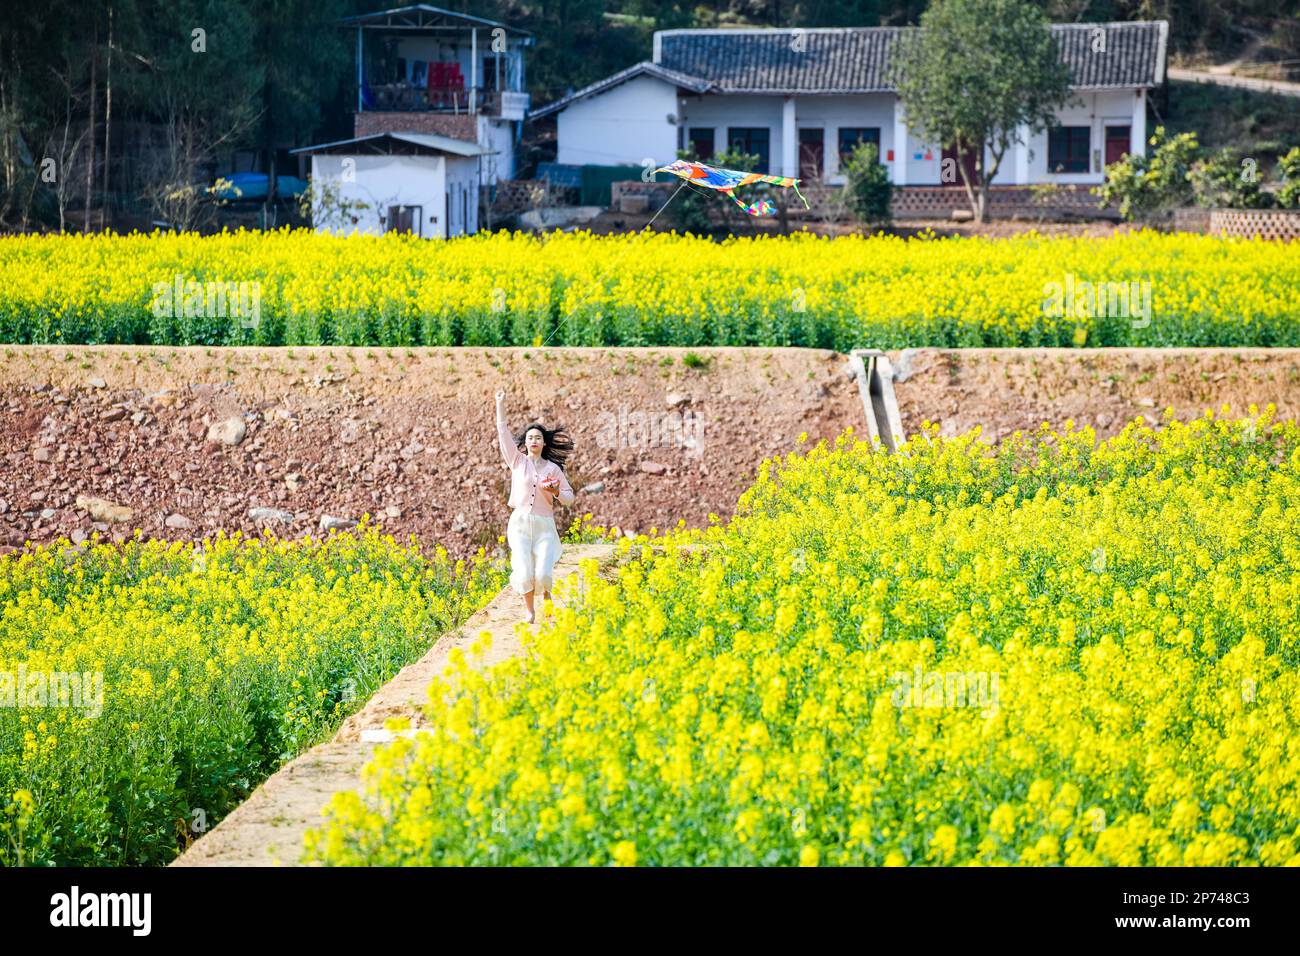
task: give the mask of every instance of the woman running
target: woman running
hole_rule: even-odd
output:
[[[562,429],[549,430],[537,423],[530,424],[519,439],[511,435],[506,423],[503,391],[495,394],[498,441],[505,465],[511,470],[510,506],[513,510],[507,526],[507,539],[511,552],[511,587],[523,597],[527,612],[524,621],[530,624],[536,620],[534,601],[536,590],[541,589],[544,601],[551,599],[553,569],[562,549],[554,518],[553,502],[557,499],[565,506],[573,504],[575,496],[562,467],[575,446]]]

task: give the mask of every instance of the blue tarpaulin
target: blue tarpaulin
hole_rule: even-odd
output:
[[[565,187],[580,188],[582,184],[582,167],[577,165],[571,165],[548,162],[540,162],[538,165],[537,178],[547,180],[554,185]]]
[[[257,172],[243,172],[230,174],[222,177],[229,185],[215,191],[214,195],[219,199],[237,201],[254,201],[266,199],[268,189],[268,174]],[[293,198],[301,195],[307,189],[307,183],[298,177],[281,175],[277,177],[277,196],[285,198]]]

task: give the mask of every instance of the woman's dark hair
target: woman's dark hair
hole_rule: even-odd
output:
[[[563,470],[566,460],[575,448],[572,440],[564,431],[562,425],[551,431],[539,423],[531,423],[516,437],[516,445],[522,451],[525,447],[525,439],[529,430],[538,429],[543,435],[544,445],[541,456],[544,460],[552,461]]]

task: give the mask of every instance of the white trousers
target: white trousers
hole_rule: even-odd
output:
[[[514,591],[522,596],[534,590],[551,591],[553,586],[553,568],[561,553],[562,547],[553,517],[532,514],[522,510],[515,510],[510,517],[507,530],[507,539],[511,552],[511,569],[510,584]]]

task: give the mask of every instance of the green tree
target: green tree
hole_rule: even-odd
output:
[[[280,141],[300,142],[320,124],[322,107],[351,75],[353,52],[336,22],[348,11],[343,0],[263,0],[252,5],[254,46],[253,53],[261,68],[262,80],[260,95],[261,118],[260,147],[268,182],[267,205],[276,199],[275,154]]]
[[[873,143],[861,143],[852,151],[845,169],[848,206],[859,219],[869,224],[886,222],[892,218],[892,204],[893,184],[888,170],[879,160],[878,147]]]
[[[1158,126],[1149,141],[1150,150],[1146,156],[1128,154],[1120,161],[1106,167],[1104,184],[1097,190],[1102,206],[1118,204],[1121,215],[1127,220],[1151,221],[1165,217],[1175,208],[1192,199],[1193,191],[1189,176],[1200,149],[1196,135],[1190,132],[1167,138],[1164,126]]]
[[[937,0],[920,19],[921,30],[899,37],[889,70],[904,107],[909,127],[927,141],[955,147],[959,155],[974,153],[974,178],[970,176],[964,162],[955,163],[977,221],[985,220],[988,188],[1010,146],[1018,142],[1021,126],[1034,135],[1055,121],[1056,111],[1070,100],[1070,75],[1042,12],[1024,0]]]
[[[1187,174],[1197,205],[1209,208],[1264,208],[1273,205],[1273,195],[1262,190],[1262,177],[1256,157],[1246,156],[1244,150],[1234,147],[1225,147],[1210,157],[1193,162]]]
[[[206,208],[206,189],[219,156],[246,141],[257,118],[257,97],[266,76],[256,57],[254,47],[254,21],[246,5],[234,0],[177,0],[152,9],[142,52],[137,54],[143,65],[125,85],[139,107],[163,129],[163,149],[153,152],[144,195],[155,212],[177,228],[194,228]]]
[[[347,35],[336,27],[336,17],[374,4],[363,0],[48,0],[40,4],[16,4],[0,18],[0,223],[27,229],[32,216],[54,225],[67,206],[84,208],[68,221],[85,225],[93,203],[122,197],[124,206],[149,206],[152,213],[182,227],[193,224],[205,208],[205,189],[217,165],[236,149],[258,145],[268,157],[272,146],[305,141],[321,124],[324,112],[352,75]],[[40,178],[45,158],[57,163],[57,178]]]
[[[83,180],[94,143],[89,126],[92,63],[98,64],[96,9],[86,10],[73,0],[53,0],[40,4],[10,4],[0,16],[0,221],[25,230],[32,218],[61,226],[69,203],[79,195],[74,186]]]
[[[1279,159],[1277,170],[1282,179],[1282,185],[1277,194],[1278,205],[1284,208],[1300,208],[1300,147],[1295,147]]]

